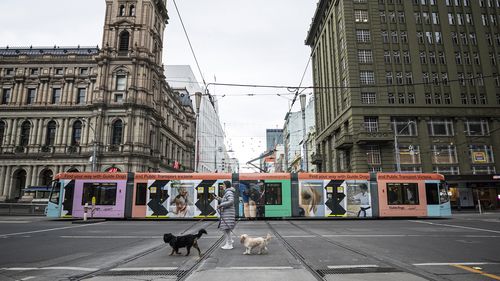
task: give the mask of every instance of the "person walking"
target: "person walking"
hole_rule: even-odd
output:
[[[219,228],[224,231],[225,239],[225,244],[221,248],[226,250],[233,249],[233,241],[231,237],[231,232],[235,226],[235,209],[234,204],[235,192],[235,188],[232,186],[230,181],[224,181],[224,194],[222,198],[218,197],[219,205],[216,207],[219,209],[220,219],[219,224]]]

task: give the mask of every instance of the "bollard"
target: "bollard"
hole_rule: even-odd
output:
[[[88,207],[88,203],[85,203],[84,209],[83,220],[86,221],[87,221],[87,215]]]

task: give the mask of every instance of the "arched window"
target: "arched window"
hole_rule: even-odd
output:
[[[50,121],[47,126],[46,143],[47,146],[52,146],[55,144],[56,126],[56,122],[54,121]]]
[[[113,123],[112,128],[112,137],[111,144],[114,145],[118,145],[122,143],[122,136],[123,128],[123,124],[121,120],[117,120]]]
[[[119,16],[125,16],[125,6],[123,5],[122,4],[119,8]]]
[[[128,51],[129,47],[129,39],[130,35],[128,31],[124,30],[126,31],[121,32],[119,36],[119,51]]]
[[[24,147],[28,146],[29,142],[30,133],[31,125],[29,121],[24,121],[21,127],[20,140],[20,146]]]
[[[22,191],[26,186],[26,182],[27,174],[25,170],[24,169],[20,169],[15,172],[13,176],[13,190],[11,194],[11,198],[13,198],[17,200],[21,198],[22,196]]]
[[[40,174],[40,184],[41,186],[45,186],[49,185],[52,180],[53,176],[53,172],[49,169],[45,169],[47,170],[43,170]]]
[[[73,127],[71,143],[73,145],[79,145],[81,140],[82,124],[82,122],[80,121],[76,121],[75,123],[74,121]]]
[[[5,122],[1,121],[0,122],[0,146],[2,146],[5,132]]]
[[[129,11],[129,16],[135,16],[135,6],[133,5],[131,5]]]
[[[71,173],[79,172],[79,170],[75,168],[71,168],[66,172]]]

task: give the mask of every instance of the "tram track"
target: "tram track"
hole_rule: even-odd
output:
[[[298,262],[303,265],[305,269],[309,271],[316,280],[320,280],[321,281],[326,280],[321,274],[316,271],[314,267],[307,262],[305,258],[301,255],[299,251],[298,251],[285,239],[279,233],[269,222],[270,221],[266,221],[266,223],[271,231],[272,231],[274,236],[284,245],[286,249],[293,257],[297,259]]]
[[[166,247],[168,245],[163,243],[135,254],[120,260],[112,264],[94,271],[80,275],[68,277],[70,281],[78,281],[83,280],[94,277],[104,275],[110,275],[111,270],[117,268],[122,265],[138,259],[153,253]],[[223,237],[222,237],[217,240],[215,244],[210,247],[195,264],[188,269],[182,271],[176,270],[176,275],[178,276],[178,280],[184,280],[185,273],[190,273],[194,271],[202,261],[208,257],[213,250],[216,249],[219,244],[221,244]],[[183,230],[180,234],[183,234],[187,232],[204,221],[205,220],[199,220],[192,224],[187,228]],[[204,227],[207,228],[215,223],[217,223],[214,220]]]
[[[298,225],[294,222],[290,221],[286,221],[291,225],[298,229],[316,237],[328,243],[364,257],[372,259],[382,264],[384,264],[396,269],[402,272],[406,272],[423,278],[427,280],[434,281],[449,281],[451,280],[421,269],[413,265],[402,262],[389,257],[384,255],[378,255],[371,253],[366,252],[362,250],[358,249],[337,241],[332,240],[322,236],[322,235]]]

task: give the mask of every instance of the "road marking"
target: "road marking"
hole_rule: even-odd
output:
[[[403,237],[416,236],[418,235],[399,234],[378,234],[380,235],[374,234],[368,234],[364,235],[362,234],[358,235],[342,234],[333,234],[329,235],[322,235],[320,236],[327,237]]]
[[[475,273],[491,278],[496,280],[500,280],[500,276],[483,272],[483,271],[475,269],[459,264],[456,264],[452,265],[452,266],[463,269],[464,270]]]
[[[54,228],[41,230],[22,232],[6,234],[0,234],[0,238],[4,238],[10,236],[21,235],[28,234],[45,232],[57,230],[67,229],[84,227],[94,225],[105,223],[106,222],[97,222],[99,223],[87,224],[74,226],[70,226],[64,227]]]
[[[64,270],[83,271],[89,271],[89,272],[98,270],[98,268],[94,268],[76,267],[14,267],[10,268],[0,268],[0,270],[13,271],[23,271],[42,270]]]
[[[456,264],[463,265],[479,265],[494,264],[498,264],[500,263],[490,262],[448,262],[444,263],[415,263],[412,265],[417,266],[440,266],[447,265],[445,266],[454,265],[458,265]]]
[[[258,266],[254,266],[256,267],[217,267],[226,270],[286,270],[293,269],[293,267],[289,266],[280,266],[268,267],[264,266],[260,267]]]
[[[4,220],[0,221],[0,223],[9,223],[16,224],[25,223],[29,223],[32,221],[13,221],[7,220]]]
[[[30,276],[26,277],[22,279],[19,280],[23,281],[28,280],[35,278],[35,276]]]
[[[500,231],[491,230],[487,229],[477,228],[472,227],[460,226],[447,224],[431,223],[433,222],[419,221],[410,220],[408,221],[413,222],[427,224],[434,225],[451,227],[458,228],[473,230],[485,231],[486,232],[500,233]]]
[[[176,270],[179,268],[177,267],[132,267],[128,268],[116,268],[109,270],[112,271],[124,272],[129,271],[161,271]]]
[[[161,236],[107,236],[103,235],[99,236],[95,235],[91,235],[87,236],[59,236],[60,238],[75,239],[146,239],[144,238],[151,239],[159,239],[163,237]]]
[[[380,267],[377,265],[337,265],[333,266],[326,266],[330,269],[337,269],[354,268],[369,268]]]
[[[314,235],[285,235],[281,237],[288,238],[313,238],[317,236]]]

